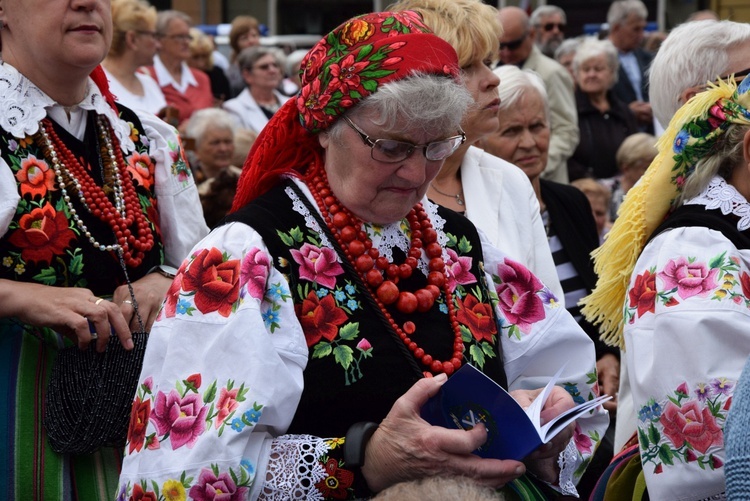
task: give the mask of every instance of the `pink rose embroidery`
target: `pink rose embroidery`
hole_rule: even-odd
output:
[[[498,265],[498,275],[502,282],[495,287],[499,298],[499,306],[509,322],[516,325],[522,332],[528,334],[532,324],[545,318],[544,306],[541,299],[536,293],[543,288],[543,284],[522,264],[506,258],[503,264]]]
[[[694,262],[690,263],[685,257],[681,257],[676,260],[670,260],[662,271],[658,273],[659,278],[663,280],[665,289],[669,290],[676,287],[679,296],[684,299],[694,296],[704,297],[717,287],[716,277],[718,273],[718,269],[710,269],[703,263]]]
[[[715,418],[707,407],[701,408],[696,400],[690,400],[680,407],[671,402],[667,403],[664,411],[660,418],[660,422],[664,428],[664,433],[678,449],[686,443],[690,444],[693,448],[704,454],[712,446],[721,446],[723,442],[723,432],[716,422]]]
[[[211,469],[205,468],[200,471],[197,483],[190,488],[189,493],[189,498],[198,501],[212,501],[216,500],[235,501],[245,500],[248,493],[248,488],[244,486],[238,486],[228,472],[222,472],[217,476]]]
[[[235,410],[239,404],[236,400],[239,388],[235,388],[231,390],[227,390],[226,388],[222,388],[217,403],[218,414],[215,423],[215,428],[218,429],[229,414]]]
[[[335,250],[328,248],[320,248],[306,242],[299,250],[291,250],[292,257],[300,266],[299,274],[300,278],[312,281],[329,288],[333,288],[336,283],[336,276],[343,274],[343,269],[337,261]]]
[[[150,418],[158,430],[159,435],[163,436],[169,433],[172,447],[175,450],[185,445],[190,449],[205,430],[205,419],[208,409],[203,403],[200,394],[191,393],[181,398],[176,390],[172,390],[167,396],[162,391],[156,395],[155,406]]]
[[[587,434],[583,433],[579,425],[576,423],[574,434],[574,442],[578,451],[583,454],[591,454],[593,446],[593,443],[591,439]]]
[[[446,263],[448,286],[449,290],[455,290],[456,284],[464,285],[476,283],[476,279],[471,272],[472,258],[467,256],[459,257],[457,253],[452,249],[447,249],[448,259]]]
[[[271,267],[268,255],[263,252],[258,248],[252,248],[243,259],[240,272],[240,289],[246,285],[249,293],[253,298],[262,299],[264,295],[266,281]]]

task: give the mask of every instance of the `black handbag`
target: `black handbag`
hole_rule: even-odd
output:
[[[92,342],[86,350],[80,350],[76,345],[60,350],[54,363],[45,398],[44,423],[50,445],[54,451],[63,454],[89,454],[104,446],[125,446],[132,402],[135,394],[144,356],[148,335],[145,331],[132,288],[128,280],[131,299],[141,331],[133,333],[134,348],[128,352],[123,348],[118,337],[114,335],[110,336],[105,352],[97,352]]]

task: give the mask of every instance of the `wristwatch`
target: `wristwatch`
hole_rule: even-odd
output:
[[[378,424],[373,422],[357,422],[350,427],[347,431],[343,448],[343,458],[346,463],[347,467],[360,467],[364,466],[365,452],[367,444],[374,433],[378,429]]]
[[[173,280],[178,272],[176,268],[166,265],[161,264],[153,267],[149,270],[148,274],[155,272],[160,274],[165,277]]]

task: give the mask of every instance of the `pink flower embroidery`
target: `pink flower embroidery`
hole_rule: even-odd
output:
[[[300,278],[312,281],[329,288],[333,288],[336,283],[336,276],[343,274],[343,269],[337,261],[335,250],[328,248],[320,248],[306,242],[298,251],[294,249],[290,251],[293,258],[300,266],[299,273]]]
[[[576,424],[574,432],[574,442],[578,451],[583,454],[589,454],[592,453],[593,443],[590,437],[586,434],[582,432],[582,430],[578,424]]]
[[[227,390],[226,388],[222,388],[217,403],[217,408],[218,412],[217,419],[215,422],[215,428],[218,429],[229,414],[235,410],[239,404],[236,400],[239,388],[235,388],[231,390]]]
[[[516,325],[522,332],[528,334],[532,324],[545,318],[544,307],[541,298],[535,293],[543,289],[543,285],[526,267],[515,261],[506,258],[503,264],[498,265],[498,275],[502,282],[495,287],[499,298],[499,305],[509,322]]]
[[[712,446],[721,446],[723,442],[723,432],[716,422],[715,418],[707,407],[701,408],[697,401],[691,400],[679,407],[671,401],[667,403],[664,411],[660,418],[660,422],[664,427],[664,434],[671,440],[675,447],[679,448],[687,443],[700,452],[705,453]]]
[[[457,253],[452,249],[447,249],[448,259],[446,263],[448,286],[449,290],[455,290],[456,284],[466,285],[477,282],[475,276],[471,273],[472,259],[471,257],[465,256],[459,257]]]
[[[200,471],[197,483],[190,488],[189,493],[189,498],[198,501],[212,501],[216,500],[235,501],[240,501],[246,498],[248,492],[248,488],[244,486],[237,486],[231,477],[229,473],[225,472],[215,475],[211,469],[205,468]]]
[[[159,435],[163,436],[169,433],[172,447],[175,450],[185,445],[190,449],[205,429],[205,417],[209,408],[203,404],[201,396],[192,392],[181,398],[176,390],[172,390],[167,396],[162,391],[156,395],[155,406],[150,418],[158,430]]]
[[[262,299],[265,292],[265,284],[271,267],[268,255],[263,252],[258,248],[253,248],[247,253],[242,262],[240,273],[240,289],[247,285],[247,290],[253,298]]]
[[[710,269],[703,263],[694,262],[690,263],[685,257],[681,257],[676,260],[670,260],[665,267],[663,271],[658,273],[659,278],[663,280],[665,289],[669,290],[676,287],[679,296],[684,299],[694,296],[704,297],[717,287],[716,276],[718,273],[718,269]]]

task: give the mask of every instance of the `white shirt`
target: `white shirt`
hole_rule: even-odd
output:
[[[105,68],[105,72],[109,80],[110,90],[118,102],[133,110],[139,110],[156,114],[168,105],[159,84],[149,75],[138,72],[134,74],[143,86],[144,95],[138,95],[131,92],[127,89],[110,73]]]

